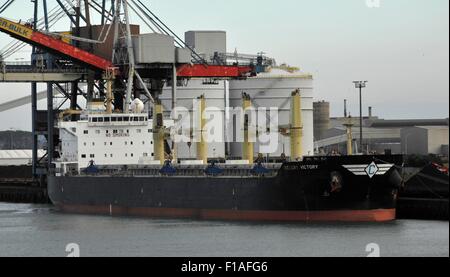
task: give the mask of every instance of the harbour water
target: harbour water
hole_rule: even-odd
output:
[[[162,220],[135,218],[124,218],[62,214],[54,210],[52,206],[0,203],[0,256],[48,256],[67,257],[66,246],[74,242],[79,248],[79,254],[84,257],[99,256],[204,257],[228,256],[233,257],[318,257],[327,256],[364,257],[370,254],[367,247],[373,245],[379,247],[379,254],[384,257],[421,257],[428,256],[449,257],[449,221],[425,221],[403,220],[387,223],[337,223],[255,224],[228,222],[213,222],[178,220]]]

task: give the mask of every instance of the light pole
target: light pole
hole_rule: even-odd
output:
[[[14,150],[14,145],[13,136],[13,132],[14,132],[16,131],[12,128],[10,128],[10,133],[9,131],[10,135],[10,150]]]
[[[407,157],[408,153],[408,141],[409,137],[413,134],[412,133],[408,133],[405,138],[405,154]]]
[[[360,146],[362,152],[363,150],[363,124],[362,105],[362,89],[365,88],[368,81],[355,81],[352,83],[354,83],[356,88],[359,89],[360,110]]]

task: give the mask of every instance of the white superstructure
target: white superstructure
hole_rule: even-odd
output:
[[[61,146],[61,157],[59,161],[64,164],[78,164],[76,169],[86,168],[92,160],[97,165],[125,165],[154,164],[154,158],[153,131],[152,129],[153,123],[146,113],[132,114],[104,114],[98,113],[92,114],[84,115],[82,120],[71,122],[61,121],[58,125],[60,130]],[[167,128],[172,127],[173,123],[171,120],[165,122]]]

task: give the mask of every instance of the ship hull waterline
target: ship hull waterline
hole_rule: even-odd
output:
[[[222,210],[179,209],[169,208],[134,208],[114,206],[85,206],[60,204],[56,207],[64,213],[77,214],[83,214],[124,217],[134,217],[168,219],[185,219],[200,220],[223,221],[250,222],[386,222],[396,220],[396,209],[360,210],[334,211],[244,211]]]

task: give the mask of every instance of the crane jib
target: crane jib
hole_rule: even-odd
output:
[[[29,38],[27,39],[31,38],[32,34],[32,29],[23,26],[23,25],[1,18],[0,19],[0,28],[11,33],[18,35],[22,37]]]
[[[42,48],[47,49],[70,59],[78,61],[88,65],[96,69],[99,69],[105,71],[113,66],[111,62],[82,49],[76,47],[56,38],[38,31],[34,31],[28,25],[24,25],[0,17],[0,31],[7,33],[16,38],[22,41],[36,46]]]

